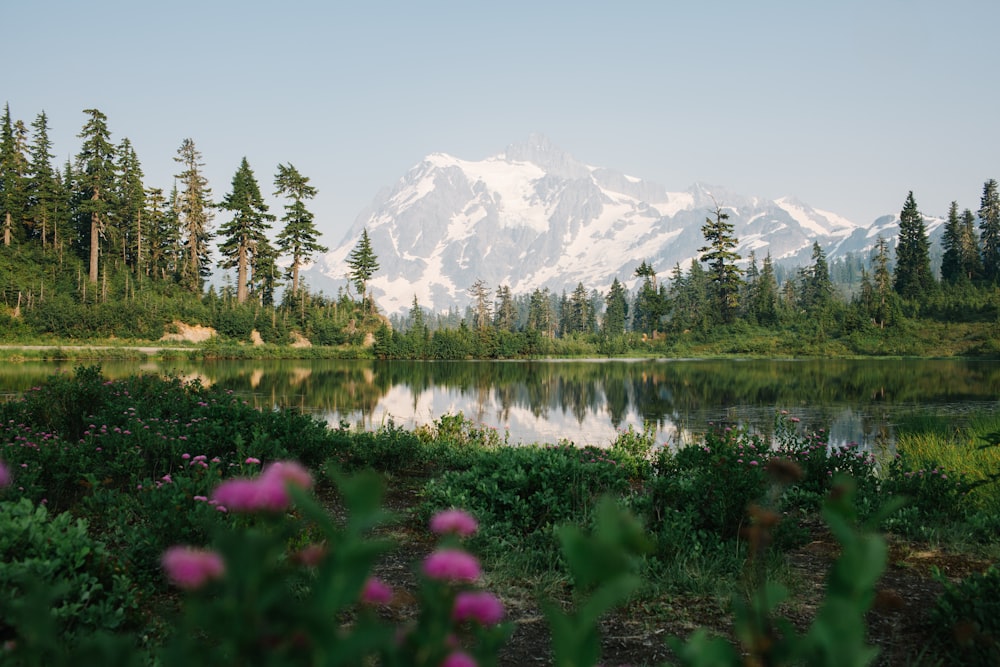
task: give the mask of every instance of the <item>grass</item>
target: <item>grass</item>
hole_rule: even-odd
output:
[[[958,423],[953,420],[931,415],[912,415],[896,426],[896,451],[905,456],[911,469],[918,470],[944,469],[964,476],[979,485],[970,492],[969,500],[975,503],[984,511],[1000,512],[1000,484],[988,484],[992,476],[1000,474],[1000,414],[978,412],[968,416]]]

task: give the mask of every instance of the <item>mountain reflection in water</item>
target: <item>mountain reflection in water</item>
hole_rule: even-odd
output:
[[[289,407],[308,412],[336,425],[342,422],[372,430],[391,422],[406,429],[431,423],[442,415],[461,413],[471,421],[506,432],[511,443],[572,441],[577,444],[609,445],[622,429],[652,427],[661,443],[678,443],[717,424],[744,425],[767,433],[780,410],[800,420],[799,428],[827,432],[833,446],[855,441],[867,449],[892,442],[894,423],[915,412],[952,416],[957,419],[973,411],[994,411],[1000,408],[1000,362],[937,360],[636,360],[471,361],[463,362],[295,360],[171,362],[101,362],[103,374],[112,379],[139,372],[169,374],[236,391],[261,408]],[[21,393],[56,371],[69,372],[80,362],[27,362],[0,367],[0,394]]]

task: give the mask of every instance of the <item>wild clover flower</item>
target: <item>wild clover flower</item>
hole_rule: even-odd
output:
[[[393,592],[390,586],[375,577],[369,577],[365,583],[361,593],[361,601],[367,604],[378,605],[388,604],[393,599]]]
[[[465,537],[474,534],[478,528],[478,524],[475,518],[465,511],[458,509],[450,509],[438,513],[433,516],[430,521],[430,530],[437,534],[442,534],[453,533]]]
[[[498,598],[491,593],[484,591],[461,591],[456,596],[452,613],[452,618],[459,623],[466,620],[472,620],[484,626],[493,626],[501,621],[504,615],[504,607]]]
[[[224,562],[219,554],[213,551],[177,545],[169,548],[163,555],[161,559],[161,564],[171,582],[181,588],[192,590],[199,588],[210,580],[220,578],[225,570]]]
[[[469,655],[461,651],[455,651],[445,658],[445,660],[441,663],[441,667],[477,667],[477,662]]]
[[[288,507],[290,500],[287,490],[289,484],[305,489],[311,487],[312,481],[310,473],[298,463],[285,461],[272,463],[256,479],[237,478],[224,481],[213,492],[212,498],[220,504],[236,512],[281,511]]]
[[[481,571],[478,559],[464,551],[457,549],[440,549],[430,554],[424,561],[422,569],[425,575],[433,579],[456,582],[472,582],[479,578]]]

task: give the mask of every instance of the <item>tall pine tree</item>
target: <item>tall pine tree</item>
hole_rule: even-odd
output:
[[[8,104],[0,121],[0,217],[2,217],[2,237],[4,247],[10,246],[15,236],[20,236],[25,220],[27,208],[26,178],[27,162],[23,147],[24,141],[20,135],[24,125],[12,120]]]
[[[42,111],[32,124],[33,132],[33,140],[29,151],[28,186],[29,212],[33,237],[40,240],[43,248],[47,248],[55,233],[56,227],[60,225],[59,213],[62,196],[58,175],[52,165],[52,143],[48,134],[48,120],[46,114]]]
[[[116,197],[117,201],[116,232],[119,253],[123,264],[138,275],[144,262],[143,255],[146,251],[143,247],[144,225],[143,215],[146,207],[146,194],[141,165],[135,150],[128,138],[124,138],[120,143],[117,150],[117,166]]]
[[[624,286],[620,283],[616,277],[613,281],[605,298],[605,311],[602,326],[603,333],[608,336],[619,336],[624,334],[628,313],[628,306],[627,293]]]
[[[79,197],[79,210],[82,215],[80,233],[89,245],[89,283],[96,284],[98,280],[101,240],[105,236],[112,208],[115,183],[115,147],[111,142],[105,114],[96,109],[87,109],[83,112],[89,116],[79,136],[83,141],[77,160],[77,185]]]
[[[356,286],[363,305],[367,302],[367,284],[379,267],[377,257],[373,251],[370,239],[366,227],[358,243],[348,256],[347,263],[349,269],[348,278]]]
[[[219,204],[219,208],[229,211],[233,217],[219,228],[220,243],[219,248],[224,260],[219,263],[220,268],[237,268],[237,303],[245,304],[249,292],[251,263],[257,260],[256,272],[262,272],[269,255],[266,234],[274,217],[268,213],[268,208],[261,195],[259,187],[245,156],[232,179],[232,189]]]
[[[923,218],[919,211],[912,192],[910,190],[900,215],[899,238],[896,250],[896,261],[893,278],[894,288],[901,298],[913,300],[923,300],[933,289],[935,284],[930,265],[929,243]]]
[[[713,217],[707,217],[701,229],[706,245],[697,250],[702,254],[699,261],[706,264],[712,291],[713,302],[721,322],[727,324],[733,321],[738,311],[741,286],[741,271],[735,263],[741,258],[734,250],[737,245],[737,240],[733,234],[733,225],[727,221],[730,216],[717,206]]]
[[[182,143],[174,160],[182,165],[182,172],[176,175],[181,188],[174,208],[177,214],[184,244],[182,258],[178,268],[181,284],[190,291],[200,293],[205,278],[211,273],[209,244],[212,238],[211,225],[213,215],[210,189],[206,178],[202,172],[203,166],[201,153],[196,149],[193,139],[187,138]]]
[[[941,243],[943,249],[941,263],[941,278],[943,283],[952,284],[964,278],[961,238],[962,232],[962,224],[959,214],[957,201],[952,201],[949,208],[947,219],[942,236]]]
[[[318,242],[318,232],[314,223],[314,215],[305,207],[305,200],[312,199],[317,193],[317,189],[309,184],[309,178],[302,175],[291,165],[279,165],[275,179],[276,195],[283,195],[290,198],[291,202],[285,206],[285,214],[281,220],[285,225],[277,236],[277,247],[283,254],[291,256],[292,261],[288,271],[292,280],[292,295],[300,297],[299,273],[301,266],[310,260],[315,253],[326,252],[327,248]]]
[[[967,207],[963,212],[961,218],[960,237],[962,270],[970,281],[981,279],[983,273],[978,236],[976,230],[976,215]]]
[[[980,208],[978,212],[980,231],[982,268],[984,278],[989,281],[1000,282],[1000,193],[998,193],[998,185],[996,179],[990,179],[984,185]]]

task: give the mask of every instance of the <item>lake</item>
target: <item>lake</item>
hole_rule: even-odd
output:
[[[915,412],[947,415],[959,420],[971,412],[1000,410],[1000,362],[940,360],[837,360],[563,360],[436,362],[402,361],[383,362],[322,360],[101,362],[103,374],[112,379],[140,372],[174,375],[233,390],[260,408],[292,407],[315,415],[334,425],[342,422],[370,429],[392,422],[407,429],[430,423],[442,415],[462,413],[469,419],[507,433],[511,443],[572,441],[577,444],[609,445],[623,428],[653,426],[661,443],[678,443],[717,424],[732,424],[767,430],[780,410],[800,420],[801,428],[826,431],[833,446],[855,442],[868,449],[893,442],[893,425]],[[24,392],[55,372],[70,372],[82,362],[25,362],[0,364],[0,393],[9,395]]]

